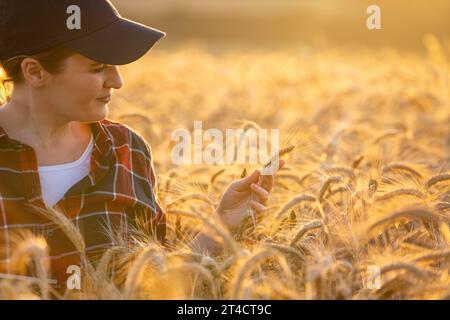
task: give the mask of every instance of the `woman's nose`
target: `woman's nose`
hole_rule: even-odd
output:
[[[119,89],[124,86],[123,85],[123,80],[121,75],[117,66],[109,66],[109,68],[106,82],[105,83],[105,87],[117,89]]]

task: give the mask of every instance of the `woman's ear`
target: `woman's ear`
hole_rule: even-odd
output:
[[[42,66],[36,59],[30,58],[25,58],[21,63],[21,67],[23,80],[33,87],[39,87],[43,85],[45,80],[45,71]]]

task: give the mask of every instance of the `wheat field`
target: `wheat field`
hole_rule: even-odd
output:
[[[16,249],[18,270],[31,265],[35,277],[21,280],[0,279],[0,299],[43,299],[53,296],[59,299],[450,299],[450,293],[450,99],[450,44],[428,34],[424,39],[424,54],[401,52],[391,49],[300,48],[276,51],[241,51],[213,54],[198,46],[192,45],[165,52],[154,50],[141,61],[121,68],[126,87],[116,92],[110,107],[110,118],[127,124],[140,133],[151,145],[158,179],[158,194],[167,214],[169,239],[174,247],[170,250],[162,248],[144,228],[134,228],[132,244],[114,234],[118,246],[110,249],[96,262],[83,267],[81,291],[54,292],[44,280],[49,271],[45,259],[48,249],[44,238],[30,234],[21,235]],[[267,213],[257,226],[247,222],[240,227],[239,234],[231,234],[211,217],[221,194],[229,183],[262,166],[258,165],[195,165],[175,166],[171,160],[171,133],[178,128],[191,129],[195,120],[202,120],[205,128],[280,128],[281,147],[296,145],[295,149],[283,157],[288,164],[276,175]],[[225,247],[217,256],[191,249],[187,243],[204,227]],[[84,244],[75,227],[58,213],[50,212],[54,220],[61,224],[82,254]],[[380,285],[373,289],[370,271],[375,267],[380,273]]]

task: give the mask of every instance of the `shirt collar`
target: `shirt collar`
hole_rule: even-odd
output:
[[[95,185],[106,175],[111,165],[111,161],[113,160],[113,140],[105,126],[103,121],[99,121],[90,123],[89,124],[93,134],[94,144],[91,160],[91,167],[88,179],[86,179],[87,184],[83,183],[77,188],[79,192],[86,187]],[[0,125],[0,143],[5,143],[19,150],[23,148],[23,144],[16,140],[10,138]]]
[[[111,162],[113,155],[113,141],[104,126],[103,121],[98,122],[90,123],[90,126],[93,133],[94,139],[94,147],[92,153],[94,161],[93,166],[92,164],[89,176],[92,178],[91,184],[95,185],[99,181],[105,176],[110,167]]]

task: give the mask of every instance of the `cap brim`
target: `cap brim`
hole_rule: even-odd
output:
[[[130,63],[137,60],[147,53],[155,44],[157,41],[166,36],[165,32],[140,24],[124,18],[121,18],[111,24],[100,30],[81,38],[64,43],[64,45],[93,60],[101,63],[113,65],[122,65]]]

